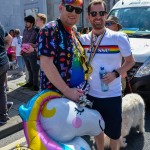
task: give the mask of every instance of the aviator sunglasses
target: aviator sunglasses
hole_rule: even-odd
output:
[[[117,23],[110,22],[106,22],[105,25],[106,26],[111,26]]]
[[[81,14],[82,12],[82,8],[72,6],[70,5],[66,5],[64,4],[62,5],[66,7],[66,11],[71,12],[73,12],[75,10],[76,15],[77,14]]]
[[[100,17],[101,16],[104,16],[107,12],[106,11],[102,11],[96,12],[97,11],[94,11],[90,12],[90,13],[92,17],[96,17],[99,12]]]

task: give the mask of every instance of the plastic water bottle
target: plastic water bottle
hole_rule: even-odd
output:
[[[102,80],[103,78],[107,73],[104,68],[105,67],[100,67],[100,74],[101,84],[101,88],[102,92],[105,92],[109,90],[108,84],[106,83]]]

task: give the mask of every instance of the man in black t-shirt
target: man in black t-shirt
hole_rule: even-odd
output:
[[[3,124],[7,123],[8,118],[9,120],[8,113],[8,112],[13,103],[7,103],[7,97],[5,89],[4,84],[6,77],[6,73],[9,67],[9,64],[7,54],[5,48],[5,43],[6,45],[10,45],[10,44],[12,40],[11,36],[7,33],[4,30],[1,24],[0,25],[0,125]]]

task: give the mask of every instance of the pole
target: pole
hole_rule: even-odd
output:
[[[83,8],[82,17],[82,29],[84,26],[84,0],[83,1],[82,10]]]

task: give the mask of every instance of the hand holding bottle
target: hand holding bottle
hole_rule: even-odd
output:
[[[108,85],[103,79],[107,73],[104,68],[105,67],[100,67],[100,72],[101,86],[101,90],[104,92],[108,91],[109,89]]]

